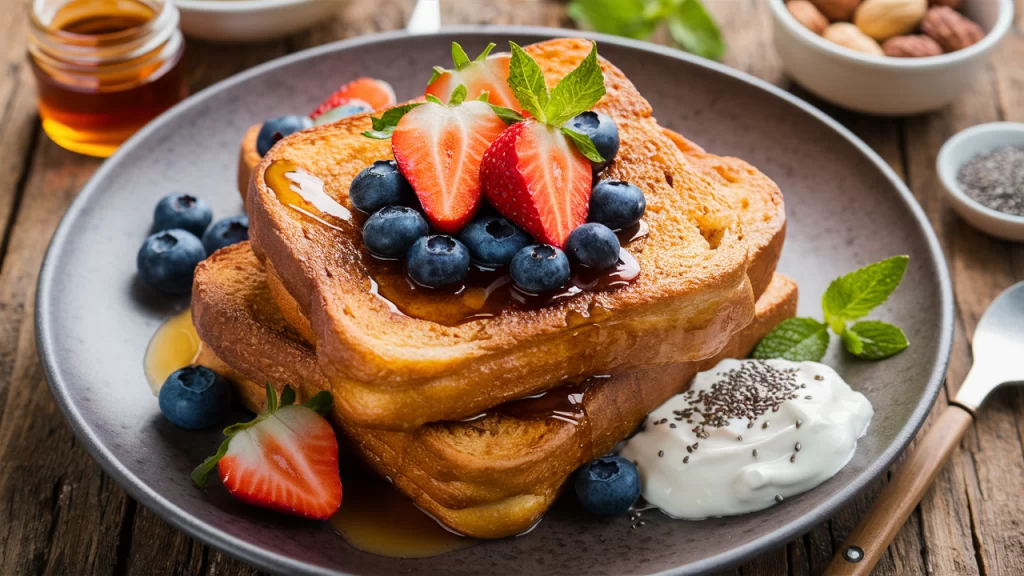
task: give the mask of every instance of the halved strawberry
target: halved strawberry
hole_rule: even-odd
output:
[[[454,234],[461,230],[475,214],[481,199],[480,166],[485,151],[507,126],[487,103],[477,100],[447,106],[434,102],[427,102],[408,111],[397,124],[391,137],[394,155],[402,173],[411,184],[432,226],[443,233]]]
[[[470,62],[461,47],[457,43],[453,43],[453,59],[457,68],[451,69],[435,68],[435,73],[426,89],[425,94],[433,95],[445,102],[449,101],[454,90],[460,85],[465,85],[468,90],[467,99],[475,99],[485,92],[489,93],[488,103],[518,111],[521,107],[508,83],[511,54],[503,53],[488,55],[494,45],[490,44],[476,60]]]
[[[563,248],[571,232],[587,220],[592,180],[591,163],[559,128],[548,126],[530,118],[509,127],[486,151],[481,167],[482,186],[487,199],[501,214],[521,227],[538,241]]]
[[[371,78],[363,77],[344,85],[336,91],[323,102],[317,108],[309,117],[315,119],[321,114],[349,101],[356,100],[367,103],[372,109],[376,110],[394,105],[396,101],[396,96],[392,87],[385,81]]]
[[[215,465],[224,485],[232,496],[250,504],[310,519],[327,519],[339,509],[342,498],[342,487],[338,466],[338,444],[333,430],[323,415],[331,407],[331,395],[323,391],[304,405],[294,405],[295,392],[287,385],[282,392],[279,406],[274,389],[267,384],[267,406],[253,421],[228,427],[224,432],[228,437],[216,453],[192,472],[192,480],[201,487]]]

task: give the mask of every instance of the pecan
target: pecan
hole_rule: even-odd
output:
[[[929,9],[921,23],[921,31],[933,39],[942,47],[945,52],[951,52],[965,48],[980,41],[986,35],[981,27],[956,11],[946,6],[936,6]]]
[[[810,0],[826,17],[832,21],[849,21],[861,0]]]
[[[898,36],[888,39],[882,44],[882,48],[887,56],[896,57],[923,57],[939,55],[943,53],[942,47],[933,39],[925,35],[908,35],[906,36]]]

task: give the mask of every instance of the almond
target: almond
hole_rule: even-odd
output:
[[[901,57],[906,58],[935,56],[943,53],[942,47],[933,39],[925,35],[909,35],[905,36],[896,36],[885,41],[882,45],[882,49],[887,56],[894,57]]]
[[[928,9],[928,0],[866,0],[857,8],[853,21],[862,31],[876,40],[882,41],[894,36],[904,35],[914,30],[924,17]]]
[[[831,25],[827,28],[823,34],[824,38],[834,43],[859,52],[881,56],[885,54],[879,44],[873,39],[865,34],[856,25],[846,22],[839,22]]]
[[[921,23],[921,30],[939,44],[945,52],[950,52],[963,49],[978,42],[985,36],[985,32],[975,23],[951,8],[944,6],[930,8]]]
[[[861,0],[810,0],[827,18],[833,21],[849,21]]]
[[[795,19],[808,29],[816,34],[821,35],[829,25],[828,19],[808,0],[791,0],[786,5],[788,9]]]

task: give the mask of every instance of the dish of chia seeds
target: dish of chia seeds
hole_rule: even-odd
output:
[[[991,209],[1015,216],[1024,216],[1024,148],[1007,146],[974,157],[962,166],[958,175],[958,182],[966,195],[977,202]]]

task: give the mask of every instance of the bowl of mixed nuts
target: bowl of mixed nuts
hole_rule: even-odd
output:
[[[939,109],[955,100],[985,66],[985,56],[1005,36],[1013,21],[1014,0],[768,0],[774,20],[774,42],[787,73],[797,82],[819,97],[843,107],[866,113],[891,116],[916,114]]]

